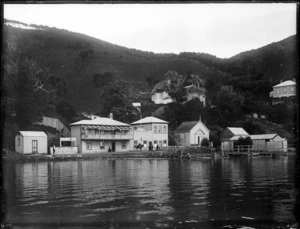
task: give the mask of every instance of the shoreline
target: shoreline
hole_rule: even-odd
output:
[[[34,162],[67,161],[90,160],[99,160],[112,159],[110,160],[119,159],[157,159],[190,160],[204,160],[216,158],[231,158],[229,157],[222,157],[220,152],[193,153],[184,153],[182,154],[177,152],[163,151],[146,151],[142,152],[138,151],[132,151],[128,152],[101,153],[85,154],[63,154],[59,155],[41,154],[21,154],[14,152],[7,153],[2,155],[2,162],[7,163],[19,163]],[[288,152],[286,156],[292,155],[296,155],[296,152]],[[260,157],[266,157],[264,156],[257,156]],[[244,154],[239,156],[245,156]],[[231,157],[236,157],[235,155]]]
[[[101,153],[85,154],[63,154],[59,155],[41,154],[21,154],[14,152],[10,152],[3,154],[2,159],[3,163],[10,162],[14,162],[18,163],[27,162],[37,162],[58,161],[66,161],[87,160],[110,159],[210,159],[215,157],[214,152],[206,153],[189,153],[181,154],[177,152],[161,151],[150,151],[152,152],[146,151],[143,152],[139,151],[132,151],[128,152]]]

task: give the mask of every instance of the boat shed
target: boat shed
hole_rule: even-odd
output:
[[[15,138],[15,151],[22,154],[27,154],[38,153],[40,154],[47,153],[47,136],[44,132],[40,131],[19,131]]]
[[[287,141],[286,139],[281,137],[278,134],[274,133],[276,134],[266,134],[254,135],[250,135],[250,137],[253,143],[252,145],[252,149],[256,150],[275,151],[286,151],[287,149]]]

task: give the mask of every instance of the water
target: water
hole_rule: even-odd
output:
[[[33,226],[37,228],[49,226],[61,227],[65,226],[80,227],[95,226],[109,228],[127,227],[150,228],[162,228],[166,227],[179,228],[284,228],[293,222],[292,210],[294,201],[292,193],[295,164],[294,156],[276,158],[249,158],[245,157],[224,159],[211,159],[199,161],[189,160],[173,160],[139,159],[53,162],[25,163],[8,163],[3,165],[4,204],[3,209],[5,213],[4,220],[7,224],[23,226]]]

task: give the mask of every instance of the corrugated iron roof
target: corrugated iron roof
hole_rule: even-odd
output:
[[[42,131],[19,131],[20,134],[25,137],[25,136],[28,137],[47,137],[47,135]]]
[[[251,139],[254,140],[262,140],[266,139],[267,140],[273,139],[279,134],[262,134],[260,135],[250,135]]]
[[[184,122],[179,125],[176,129],[175,132],[186,132],[191,130],[199,121],[190,121],[188,122]]]
[[[83,120],[70,124],[71,125],[95,125],[112,126],[128,126],[130,125],[122,122],[121,122],[108,118],[103,117],[99,117],[91,120]]]
[[[287,86],[295,85],[297,84],[293,81],[290,80],[286,81],[285,81],[281,83],[274,86],[272,87],[276,87]]]
[[[109,125],[111,126],[97,125],[82,125],[81,129],[82,128],[83,129],[87,128],[85,129],[91,129],[106,130],[129,130],[132,128],[129,126],[115,126]]]
[[[239,127],[226,127],[235,135],[244,135],[248,136],[249,135],[243,128]]]
[[[140,124],[153,123],[158,123],[167,124],[168,122],[157,118],[152,116],[150,116],[139,120],[132,123],[131,123],[132,125],[136,124]]]

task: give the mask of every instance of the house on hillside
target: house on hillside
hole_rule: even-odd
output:
[[[58,118],[43,116],[41,122],[37,122],[36,124],[37,124],[54,128],[55,129],[60,132],[60,135],[66,137],[70,137],[71,135],[71,133],[68,127]]]
[[[133,132],[131,126],[128,124],[117,121],[110,118],[106,118],[102,117],[100,118],[96,118],[92,120],[83,120],[70,124],[71,128],[71,137],[76,139],[79,154],[80,153],[94,153],[121,151],[121,152],[128,151],[133,149]]]
[[[15,151],[22,154],[30,154],[34,153],[45,154],[47,153],[47,136],[44,132],[40,131],[19,131],[15,138]]]
[[[149,144],[153,144],[155,150],[157,146],[161,149],[168,147],[168,122],[157,118],[152,116],[149,116],[132,123],[131,124],[133,131],[134,146],[137,146],[138,144],[142,144],[145,150],[146,149],[148,148]]]
[[[272,104],[275,104],[284,102],[283,98],[295,97],[296,95],[296,82],[289,80],[287,81],[281,82],[281,83],[274,86],[273,85],[273,90],[274,91],[270,92],[270,96],[272,99]]]
[[[176,129],[175,132],[175,136],[179,144],[183,146],[200,145],[202,140],[205,138],[209,140],[209,130],[205,125],[204,123],[199,120],[200,121],[194,121],[184,122],[179,125]]]
[[[234,141],[238,140],[240,137],[245,138],[250,136],[243,128],[239,127],[228,127],[222,131],[220,135],[221,147],[222,151],[232,150],[234,147]]]
[[[252,141],[252,148],[253,150],[264,151],[272,152],[273,151],[280,151],[287,152],[287,141],[286,139],[281,137],[277,134],[262,134],[260,135],[250,135],[250,137]]]

